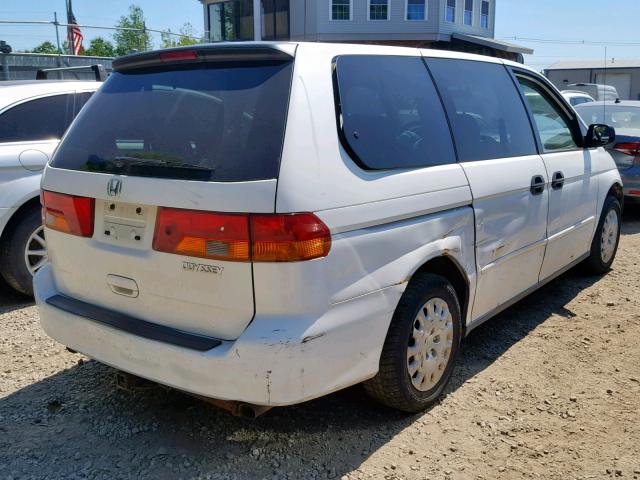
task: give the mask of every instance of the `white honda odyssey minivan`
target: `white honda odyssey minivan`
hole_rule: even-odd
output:
[[[438,398],[449,380],[462,338],[481,323],[581,261],[601,275],[614,261],[620,233],[622,186],[616,165],[603,148],[616,134],[604,124],[586,128],[558,91],[543,77],[521,65],[487,57],[410,48],[312,43],[233,43],[147,52],[116,59],[113,73],[73,123],[42,177],[43,214],[50,261],[35,277],[35,291],[44,330],[61,343],[124,372],[202,396],[243,406],[236,411],[249,412],[305,401],[361,382],[375,399],[404,411],[420,411]]]

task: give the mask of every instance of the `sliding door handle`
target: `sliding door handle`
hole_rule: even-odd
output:
[[[565,179],[563,173],[560,171],[558,171],[553,174],[552,179],[552,183],[551,185],[554,190],[558,190],[563,188]]]
[[[545,178],[541,175],[534,175],[531,180],[530,191],[532,195],[539,195],[543,193],[545,188]]]

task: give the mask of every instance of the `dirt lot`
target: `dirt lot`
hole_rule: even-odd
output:
[[[627,211],[619,255],[612,272],[601,279],[570,272],[472,333],[465,343],[447,396],[426,414],[407,416],[377,406],[357,387],[299,406],[274,410],[255,421],[238,419],[181,393],[159,389],[133,394],[115,390],[112,369],[71,353],[42,333],[35,307],[5,290],[0,290],[0,475],[1,479],[34,478],[230,479],[259,478],[491,479],[498,478],[599,479],[620,477],[640,479],[640,216],[640,209]]]

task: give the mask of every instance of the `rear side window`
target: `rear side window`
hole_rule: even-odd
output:
[[[389,169],[426,167],[436,165],[455,163],[456,159],[450,132],[441,102],[431,79],[421,58],[409,57],[357,55],[339,57],[336,61],[336,76],[338,88],[338,121],[343,144],[357,163],[365,169]]]
[[[36,141],[54,139],[60,139],[64,133],[72,119],[73,101],[73,94],[63,94],[36,99],[22,103],[11,108],[0,115],[0,142]]]
[[[272,179],[277,177],[284,134],[291,79],[292,62],[213,63],[194,66],[114,72],[82,111],[52,161],[53,166],[59,168],[152,177],[228,182]]]
[[[443,59],[428,59],[427,63],[435,79],[444,102],[452,127],[459,157],[461,162],[523,156],[537,154],[536,143],[528,116],[517,89],[504,65],[474,61]]]

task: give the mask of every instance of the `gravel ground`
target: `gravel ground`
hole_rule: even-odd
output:
[[[77,354],[71,354],[41,331],[36,307],[0,286],[0,478],[183,479],[307,478],[378,479],[469,479],[520,478],[571,479],[640,478],[640,209],[627,211],[618,258],[611,273],[602,278],[586,277],[573,270],[473,332],[466,341],[447,395],[429,411],[418,415],[400,414],[376,405],[357,387],[295,407],[275,409],[254,421],[236,418],[179,392],[156,388],[134,394],[116,390],[113,370]]]

